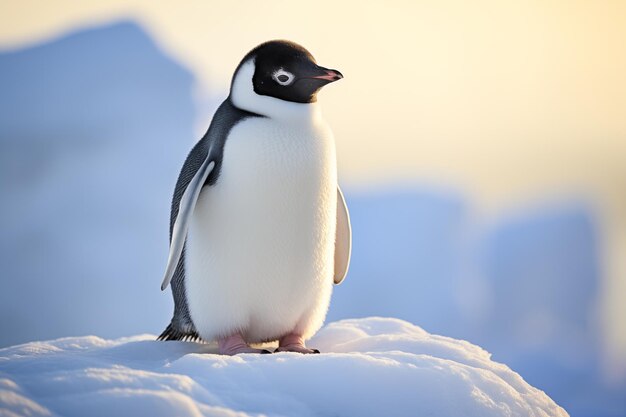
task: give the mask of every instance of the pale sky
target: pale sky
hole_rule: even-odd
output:
[[[309,48],[321,65],[341,70],[345,79],[324,89],[320,96],[325,115],[334,130],[337,142],[341,182],[363,187],[394,181],[435,183],[463,191],[474,206],[481,219],[537,201],[585,197],[596,203],[603,220],[605,268],[609,277],[603,289],[602,313],[610,330],[609,356],[622,358],[622,367],[626,370],[626,324],[626,180],[626,1],[533,1],[513,2],[491,1],[398,1],[349,3],[321,0],[306,3],[282,1],[182,2],[130,1],[87,2],[64,0],[48,2],[0,0],[0,49],[17,48],[96,23],[129,16],[143,24],[162,47],[196,74],[203,90],[224,96],[231,74],[241,57],[258,43],[275,38],[291,39]]]

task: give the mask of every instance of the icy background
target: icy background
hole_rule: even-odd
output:
[[[206,112],[225,97],[225,92],[215,92],[199,106],[194,97],[194,75],[160,51],[140,27],[127,21],[111,26],[85,30],[39,46],[0,53],[0,265],[2,269],[0,299],[0,346],[67,336],[96,335],[106,339],[145,333],[158,334],[168,322],[172,311],[171,296],[158,290],[167,255],[167,236],[170,198],[180,165],[195,140],[198,114],[205,129],[211,116]],[[429,331],[476,343],[547,394],[574,416],[626,416],[626,384],[604,379],[600,364],[600,328],[595,314],[600,281],[598,234],[594,211],[588,201],[537,202],[488,223],[476,220],[469,197],[460,190],[451,190],[436,184],[414,184],[355,190],[344,184],[354,229],[354,249],[350,273],[345,283],[336,288],[327,321],[368,316],[389,316],[407,320]]]

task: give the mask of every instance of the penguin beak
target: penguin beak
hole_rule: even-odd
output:
[[[343,78],[343,76],[339,71],[325,68],[312,63],[309,64],[306,69],[302,69],[293,88],[302,96],[307,98],[303,102],[313,102],[318,91],[323,87],[328,84]]]
[[[306,78],[310,78],[323,80],[328,83],[336,81],[342,79],[343,75],[337,70],[329,69],[322,67],[317,67],[317,74]]]

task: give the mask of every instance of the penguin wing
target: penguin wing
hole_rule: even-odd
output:
[[[182,282],[184,278],[183,266],[180,261],[184,256],[184,250],[189,222],[202,188],[206,185],[213,185],[217,179],[219,172],[223,155],[223,150],[226,139],[233,126],[245,118],[259,116],[252,113],[241,110],[232,105],[230,99],[226,99],[218,108],[205,135],[194,147],[189,154],[182,168],[177,181],[172,203],[172,207],[170,219],[170,250],[166,269],[161,288],[163,290],[168,286],[177,272],[182,276],[181,280],[172,283],[175,300],[179,300],[181,304],[186,304]],[[177,301],[175,311],[179,311]]]
[[[337,191],[337,220],[335,245],[334,268],[334,284],[340,284],[344,279],[347,274],[351,255],[351,242],[352,238],[350,221],[348,209],[341,189],[338,186]]]
[[[213,170],[215,166],[215,161],[211,160],[211,152],[209,152],[206,158],[187,186],[181,198],[177,217],[173,225],[168,262],[161,287],[161,291],[167,288],[174,274],[180,258],[185,242],[190,219],[196,203],[202,189],[209,175]]]

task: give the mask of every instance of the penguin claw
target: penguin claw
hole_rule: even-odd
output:
[[[311,349],[301,345],[291,345],[287,346],[282,346],[275,349],[274,353],[287,352],[294,352],[304,354],[320,354],[320,351],[317,349]]]
[[[279,341],[279,346],[274,352],[295,352],[305,354],[319,354],[320,350],[314,349],[306,348],[304,338],[300,334],[296,333],[291,333],[282,337]]]

